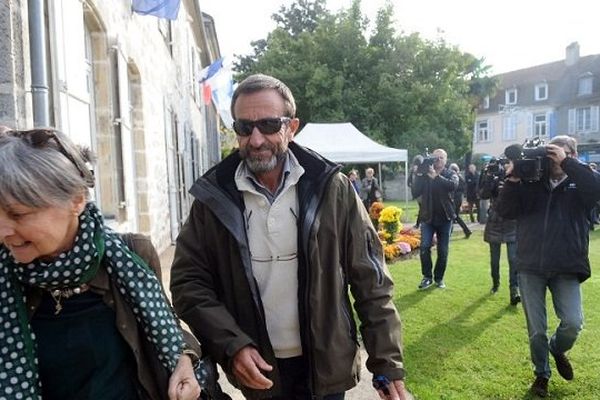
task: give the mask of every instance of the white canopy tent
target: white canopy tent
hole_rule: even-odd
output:
[[[374,141],[362,133],[351,123],[309,123],[295,136],[294,141],[317,152],[331,161],[342,163],[370,163],[377,162],[379,166],[379,176],[381,180],[381,162],[405,162],[405,200],[408,200],[407,178],[408,166],[408,155],[406,149],[398,149],[385,146]]]

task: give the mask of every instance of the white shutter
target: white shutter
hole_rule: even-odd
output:
[[[493,119],[489,119],[487,120],[488,124],[488,140],[489,142],[493,142],[494,140],[494,121]]]
[[[527,114],[528,121],[527,119],[527,137],[531,138],[532,137],[533,137],[535,131],[534,126],[534,118],[533,113],[529,112]]]
[[[591,131],[596,133],[599,129],[600,108],[599,106],[592,106],[591,109]]]
[[[117,48],[117,63],[119,112],[118,121],[120,124],[123,166],[123,177],[125,189],[125,204],[127,215],[128,230],[134,232],[138,230],[136,186],[135,150],[132,132],[131,113],[130,88],[127,59],[122,50],[122,46],[120,44]]]
[[[473,127],[473,143],[478,143],[478,123],[476,120]]]
[[[574,134],[576,130],[576,110],[577,109],[573,108],[568,110],[568,133],[570,134]]]

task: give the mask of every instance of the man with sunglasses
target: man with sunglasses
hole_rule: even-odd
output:
[[[252,75],[240,83],[233,95],[231,107],[239,148],[197,181],[190,191],[195,198],[190,214],[178,238],[172,271],[171,286],[176,311],[203,343],[203,349],[215,358],[248,399],[343,399],[345,391],[356,385],[360,368],[358,336],[349,295],[351,289],[357,314],[361,322],[361,335],[368,354],[367,366],[375,376],[374,383],[383,399],[406,399],[410,396],[405,388],[399,317],[392,302],[392,281],[384,262],[381,244],[365,210],[348,178],[340,172],[340,167],[292,141],[299,126],[294,99],[288,87],[276,78],[264,75]]]
[[[583,326],[581,284],[591,276],[588,254],[590,219],[590,211],[600,198],[600,175],[584,164],[577,161],[577,141],[568,135],[555,136],[546,147],[548,163],[547,173],[539,180],[526,182],[514,175],[512,160],[506,170],[507,177],[496,202],[496,210],[502,217],[517,220],[517,254],[516,267],[522,302],[528,328],[530,351],[536,377],[530,389],[537,396],[546,397],[548,393],[548,382],[551,375],[549,354],[553,355],[559,375],[568,381],[574,378],[573,368],[566,354],[573,346]],[[547,327],[546,290],[550,291],[555,312],[560,322],[552,336],[548,339]]]

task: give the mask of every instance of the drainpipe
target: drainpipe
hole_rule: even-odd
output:
[[[47,72],[46,37],[44,11],[44,0],[28,0],[29,33],[30,49],[31,77],[32,104],[33,108],[34,127],[47,127],[50,125],[49,114],[49,92]]]

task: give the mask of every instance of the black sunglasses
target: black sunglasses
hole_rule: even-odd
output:
[[[67,150],[59,136],[55,134],[55,131],[50,129],[34,129],[25,131],[11,130],[5,132],[6,135],[18,137],[28,142],[33,148],[41,148],[47,146],[50,140],[54,141],[56,145],[56,149],[73,164],[83,179],[92,187],[94,186],[94,179],[93,172],[88,169],[85,165],[81,165]]]
[[[237,135],[245,137],[251,135],[255,127],[258,128],[261,133],[271,135],[269,134],[274,134],[280,131],[284,123],[287,123],[292,119],[288,117],[279,117],[277,118],[265,118],[253,121],[241,119],[235,120],[233,124],[233,128]]]

